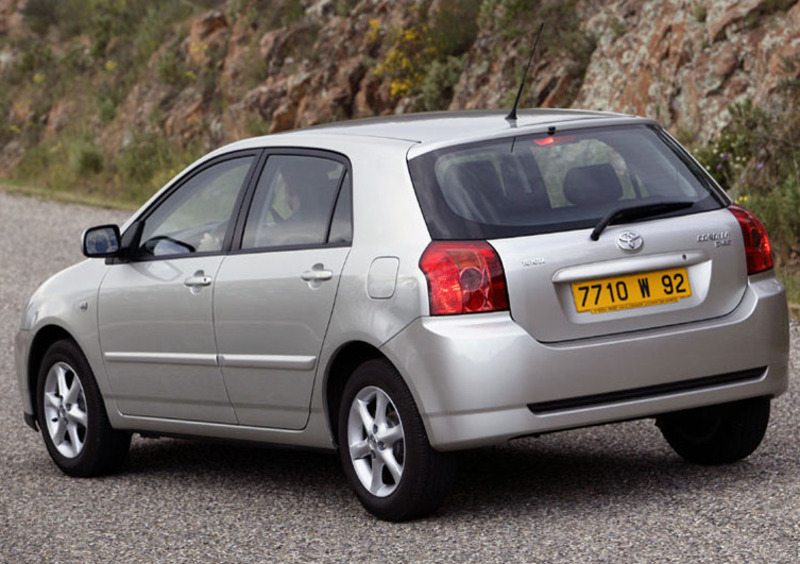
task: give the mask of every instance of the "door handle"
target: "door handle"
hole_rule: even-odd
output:
[[[301,279],[305,281],[325,281],[329,280],[333,277],[333,273],[331,270],[321,269],[319,270],[310,270],[305,272],[301,275]]]
[[[194,275],[189,277],[184,280],[184,285],[190,288],[194,288],[210,286],[212,282],[212,277],[206,275],[201,271],[197,271]]]
[[[313,289],[319,288],[324,281],[332,280],[333,275],[333,271],[326,269],[322,263],[317,263],[312,266],[311,270],[306,271],[301,274],[301,279],[309,283],[309,286]]]

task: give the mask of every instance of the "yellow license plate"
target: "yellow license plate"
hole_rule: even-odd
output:
[[[577,312],[590,312],[594,314],[675,302],[692,295],[689,279],[685,267],[676,269],[656,271],[616,277],[612,277],[574,283],[571,285],[573,297]]]

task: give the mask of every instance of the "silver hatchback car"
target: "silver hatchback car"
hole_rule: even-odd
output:
[[[608,113],[532,109],[511,120],[495,112],[430,114],[351,122],[236,142],[202,158],[173,179],[124,225],[91,227],[83,236],[84,261],[54,276],[37,290],[27,306],[16,342],[17,370],[26,423],[41,431],[51,458],[69,476],[93,476],[121,468],[133,434],[215,438],[338,450],[346,476],[364,507],[380,518],[399,521],[429,514],[442,504],[455,474],[452,451],[501,443],[515,438],[638,418],[654,418],[669,444],[685,459],[702,464],[728,463],[748,456],[760,443],[767,427],[771,400],[787,389],[788,327],[785,293],[773,270],[769,240],[760,220],[731,200],[677,142],[651,120]]]

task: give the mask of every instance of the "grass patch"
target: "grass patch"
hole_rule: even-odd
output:
[[[784,286],[789,306],[789,312],[791,320],[800,321],[800,265],[793,265],[776,269],[776,273]]]
[[[139,206],[179,172],[206,151],[195,145],[183,148],[157,133],[139,131],[126,147],[117,153],[98,147],[87,134],[65,135],[58,140],[37,145],[28,150],[8,183],[29,190],[34,186],[38,197],[41,191],[51,191],[59,201],[76,199],[85,202],[109,200],[123,206]]]
[[[118,199],[95,197],[79,192],[70,192],[55,190],[28,185],[9,180],[0,181],[0,191],[21,196],[30,197],[45,201],[52,201],[60,203],[84,205],[101,208],[128,211],[135,211],[140,205],[127,201]]]

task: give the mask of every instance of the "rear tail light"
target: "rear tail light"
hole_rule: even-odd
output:
[[[427,278],[429,293],[431,315],[441,315],[508,310],[508,301],[505,277],[500,260],[495,250],[485,241],[435,241],[428,246],[420,260],[420,267]]]
[[[732,204],[728,208],[738,221],[744,238],[748,273],[750,275],[765,271],[773,268],[773,262],[770,242],[766,230],[760,220],[750,211],[736,204]]]

